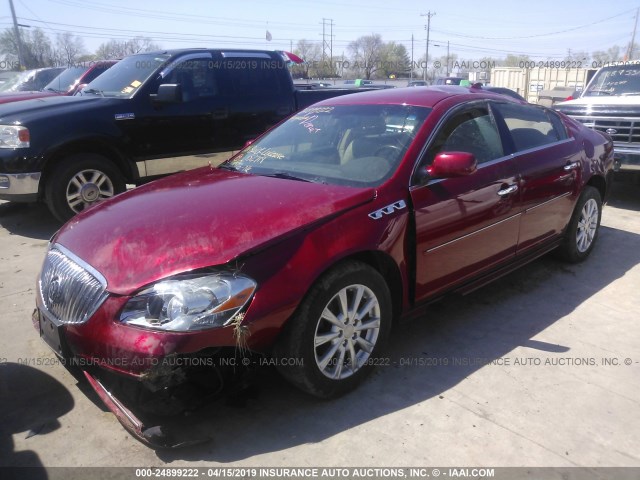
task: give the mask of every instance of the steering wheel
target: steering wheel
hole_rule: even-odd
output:
[[[385,145],[375,150],[375,156],[384,158],[391,162],[395,162],[399,157],[401,150],[400,146],[394,145]]]

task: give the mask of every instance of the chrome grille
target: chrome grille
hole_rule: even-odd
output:
[[[42,302],[47,312],[60,323],[67,324],[78,324],[86,322],[100,306],[108,295],[106,291],[106,281],[101,274],[60,245],[54,245],[47,254],[39,280],[39,288]]]
[[[574,119],[582,123],[586,126],[593,129],[609,134],[614,141],[620,143],[640,143],[640,118],[630,117],[587,116],[569,115]]]

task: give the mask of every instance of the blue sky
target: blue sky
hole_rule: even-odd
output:
[[[111,39],[123,39],[138,35],[148,36],[164,48],[197,47],[249,47],[287,50],[301,38],[322,43],[322,19],[327,19],[326,37],[329,41],[329,20],[333,20],[333,52],[335,56],[346,53],[348,43],[360,36],[374,32],[382,34],[383,40],[403,43],[411,52],[413,34],[415,59],[424,55],[426,35],[424,13],[435,12],[431,20],[430,56],[446,55],[446,42],[450,41],[450,50],[461,58],[503,57],[509,54],[526,54],[537,60],[556,60],[564,58],[568,50],[591,52],[608,48],[615,44],[626,47],[631,38],[638,1],[597,2],[589,0],[576,1],[540,0],[525,2],[478,1],[464,0],[429,2],[398,0],[358,0],[350,2],[335,0],[316,0],[309,2],[298,0],[277,0],[269,1],[247,0],[224,1],[184,0],[13,0],[20,23],[40,27],[53,37],[57,32],[68,31],[83,37],[87,51],[94,51],[98,45]],[[11,20],[8,0],[0,0],[0,28],[9,28]],[[272,34],[272,42],[265,41],[266,29]],[[635,41],[640,44],[640,28]]]

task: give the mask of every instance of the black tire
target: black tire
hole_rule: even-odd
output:
[[[275,348],[275,355],[278,359],[278,369],[285,378],[302,390],[319,398],[333,398],[356,388],[380,361],[379,355],[383,350],[389,335],[392,321],[392,307],[389,289],[383,277],[370,266],[357,262],[347,262],[334,268],[321,277],[313,286],[287,325]],[[341,310],[340,292],[344,293],[347,305],[347,319],[341,312],[333,318],[342,322],[340,327],[326,320],[322,313],[331,309]],[[335,338],[320,345],[315,344],[322,335]],[[328,364],[323,369],[321,359],[329,358]],[[374,307],[365,312],[365,306],[371,303]],[[379,314],[379,328],[373,327]],[[359,298],[360,309],[353,307]],[[362,314],[360,318],[351,312],[358,311]],[[365,349],[369,344],[373,345],[369,353]]]
[[[602,200],[599,191],[595,188],[590,186],[586,186],[578,200],[571,218],[567,226],[562,244],[559,247],[557,251],[559,257],[564,260],[573,263],[577,263],[586,259],[592,251],[597,239],[600,225],[602,210]]]
[[[93,204],[122,192],[126,189],[124,178],[116,166],[106,158],[100,155],[91,153],[69,155],[53,168],[52,173],[45,186],[45,198],[47,206],[56,218],[63,222],[68,220]],[[79,179],[87,180],[81,189]],[[71,197],[77,197],[70,201]]]

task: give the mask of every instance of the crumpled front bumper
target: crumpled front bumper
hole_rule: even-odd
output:
[[[165,424],[148,426],[119,400],[97,377],[85,370],[83,373],[91,386],[109,410],[115,415],[118,420],[128,432],[143,443],[153,448],[179,448],[199,444],[211,440],[210,436],[193,436],[192,432],[183,430],[174,426]]]

